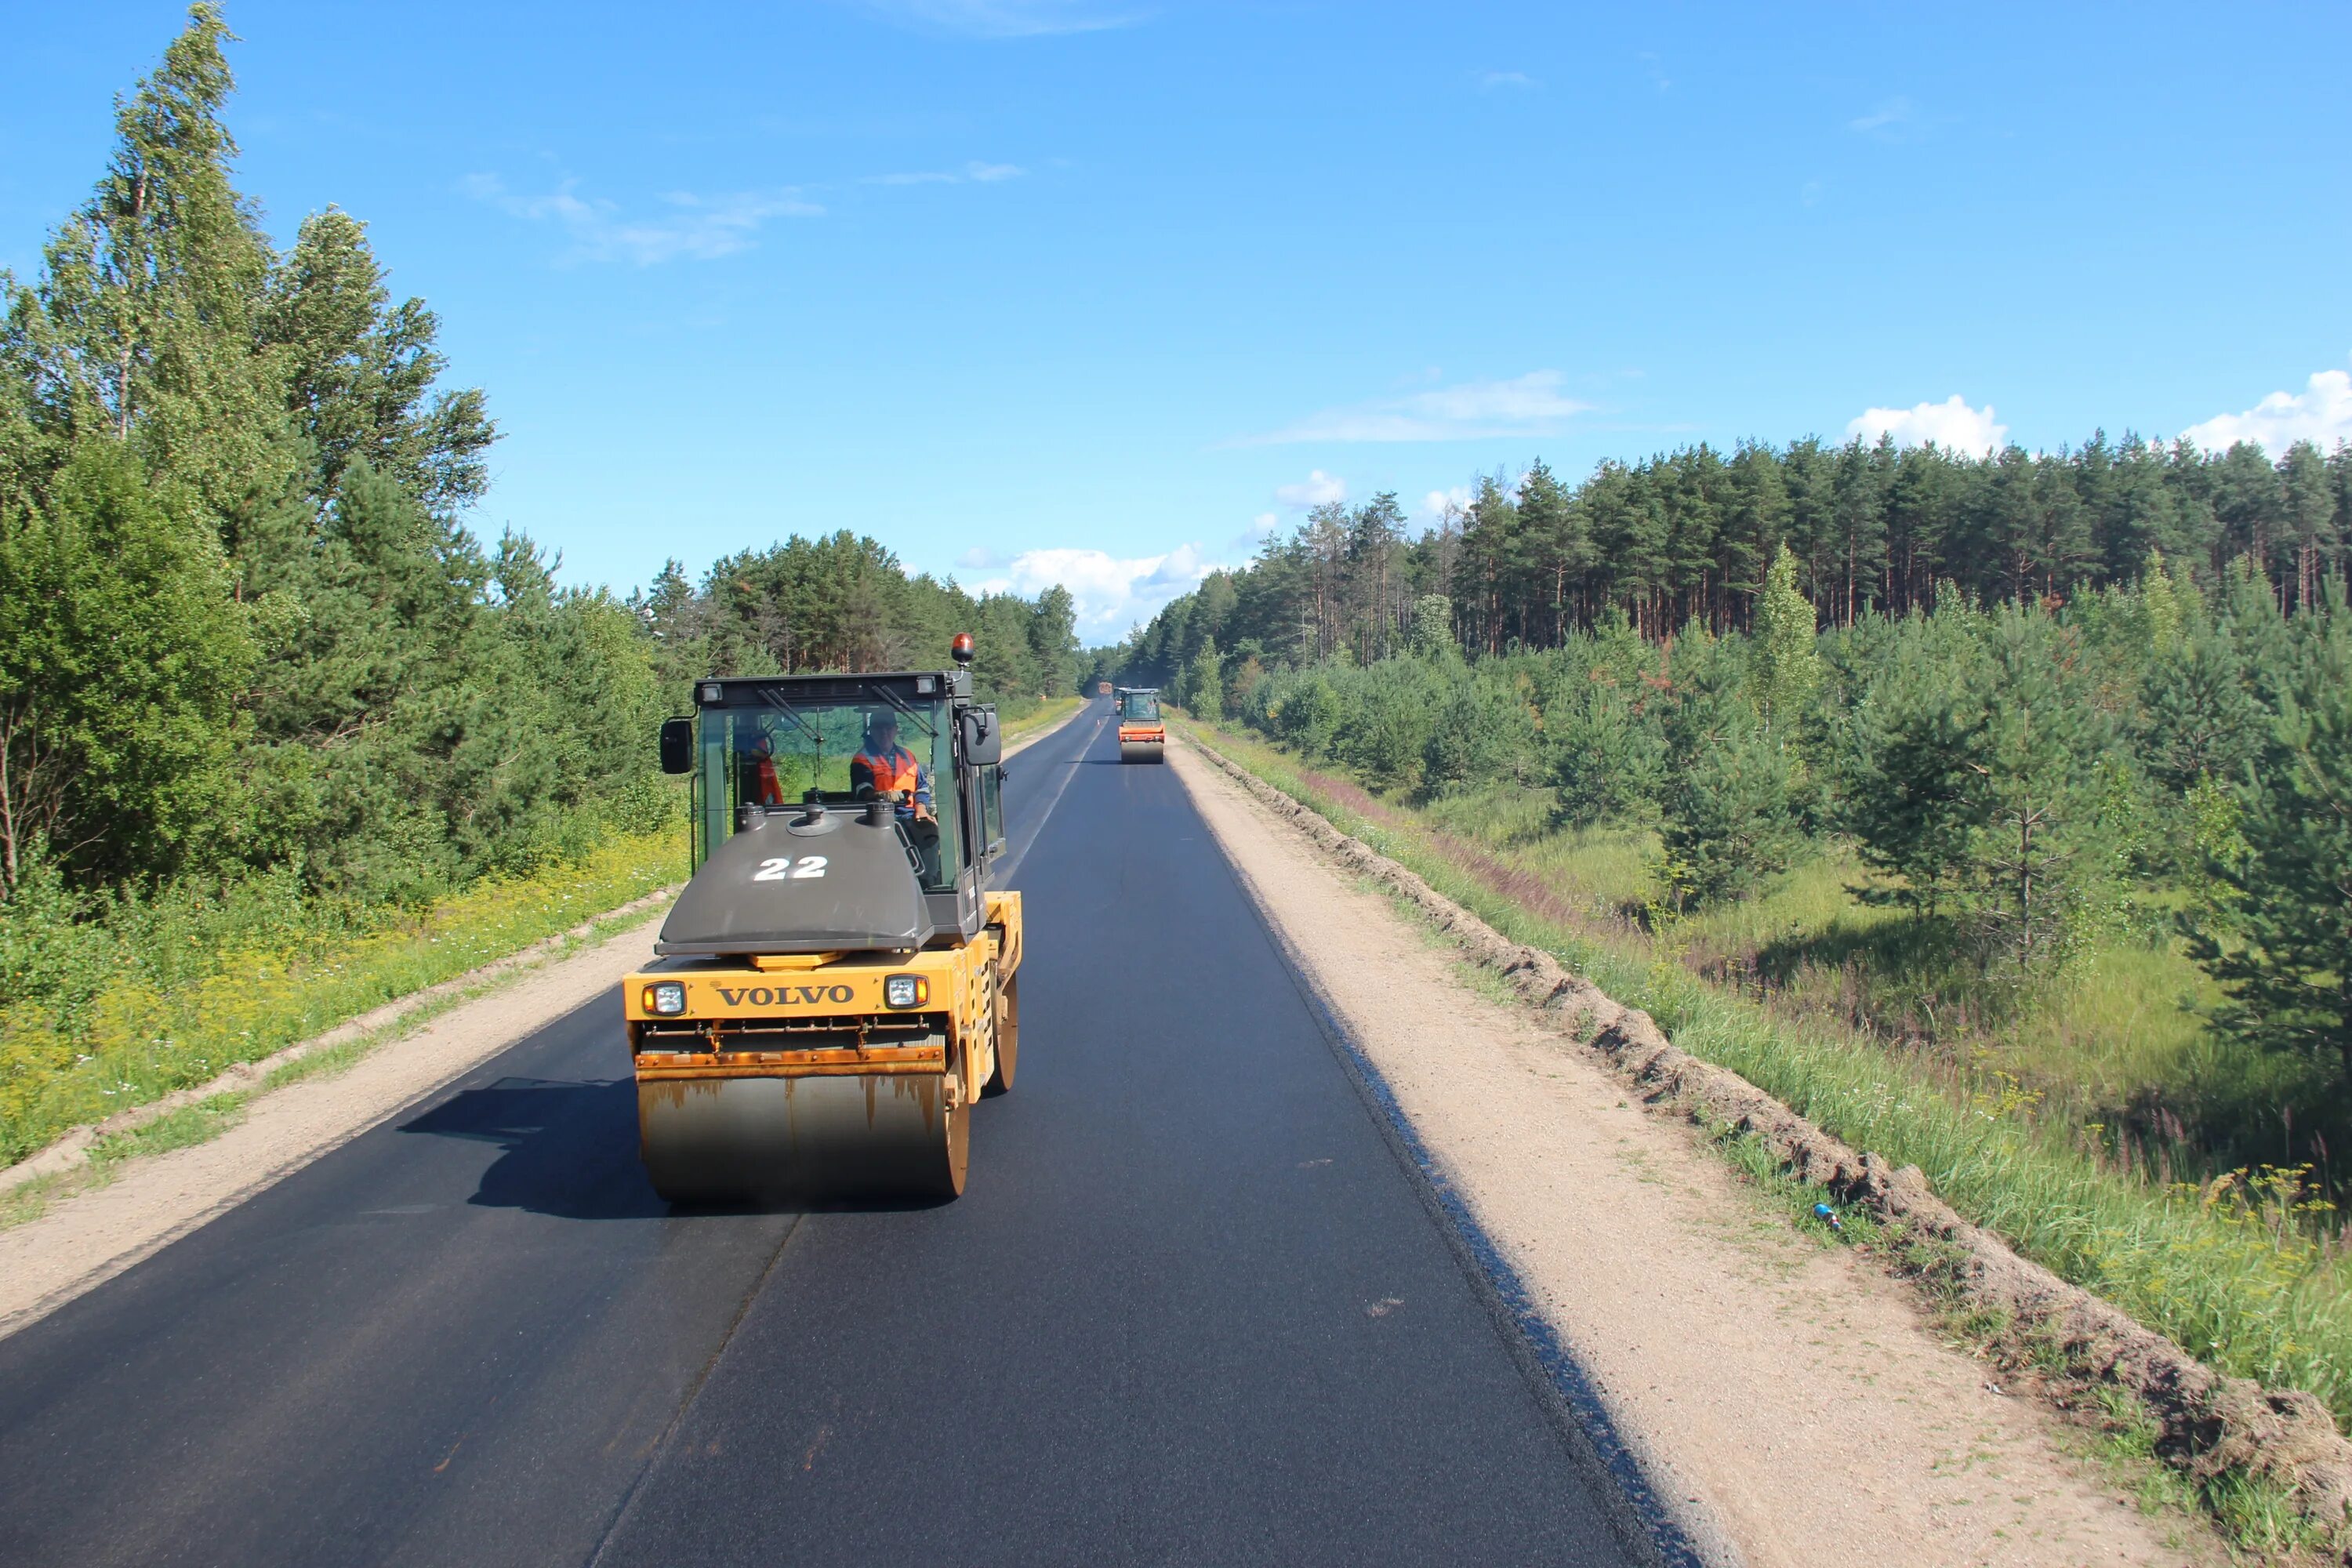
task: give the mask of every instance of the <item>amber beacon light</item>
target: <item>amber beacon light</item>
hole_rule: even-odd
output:
[[[953,637],[950,647],[951,657],[958,665],[970,665],[973,660],[975,649],[974,640],[971,633],[958,633]]]

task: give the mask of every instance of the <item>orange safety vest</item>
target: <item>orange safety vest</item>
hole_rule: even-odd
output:
[[[919,765],[915,756],[904,747],[897,747],[886,757],[877,757],[862,752],[853,758],[853,764],[864,764],[870,775],[877,793],[904,792],[911,797],[919,785]]]
[[[779,777],[772,756],[759,756],[757,761],[756,784],[760,798],[759,804],[765,805],[783,805]]]

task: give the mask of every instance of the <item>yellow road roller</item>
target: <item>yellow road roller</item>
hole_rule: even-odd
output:
[[[624,980],[624,1006],[637,1090],[641,1154],[656,1191],[672,1203],[758,1202],[803,1206],[877,1199],[951,1199],[964,1188],[971,1113],[982,1098],[1011,1088],[1016,1068],[1023,925],[1021,894],[988,884],[1004,844],[1001,733],[994,707],[971,700],[970,637],[958,636],[951,669],[705,679],[696,686],[696,713],[667,721],[659,737],[664,771],[692,775],[693,876],[663,924],[653,964]]]
[[[1116,693],[1116,705],[1119,719],[1118,731],[1119,755],[1122,763],[1163,763],[1167,731],[1160,711],[1157,689],[1120,689]]]

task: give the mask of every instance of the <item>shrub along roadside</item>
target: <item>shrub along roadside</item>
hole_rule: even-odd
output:
[[[131,935],[83,925],[84,963],[109,966],[112,976],[90,990],[89,1007],[69,1023],[45,1006],[18,1005],[0,1012],[0,1165],[19,1161],[68,1131],[211,1079],[231,1066],[259,1059],[360,1014],[517,952],[684,877],[684,836],[671,826],[652,833],[612,837],[578,861],[522,877],[484,879],[391,925],[358,931],[341,926],[336,911],[317,909],[285,916],[266,931],[268,939],[220,948],[201,963],[167,965],[142,949],[171,942],[179,927],[168,921]]]
[[[1360,794],[1233,729],[1202,727],[1223,753],[1422,877],[1514,940],[1546,951],[1624,1004],[1649,1011],[1682,1050],[1738,1073],[1843,1141],[1921,1169],[1944,1201],[2057,1274],[2108,1300],[2223,1371],[2318,1395],[2343,1423],[2352,1419],[2352,1299],[2341,1259],[2332,1259],[2281,1212],[2297,1194],[2257,1184],[2156,1191],[2105,1169],[2001,1108],[1956,1101],[1933,1082],[1864,1043],[1780,1018],[1624,942],[1611,942],[1543,920],[1478,875],[1475,856],[1404,809],[1383,807],[1375,820],[1345,799]]]
[[[1038,731],[1067,717],[1078,708],[1082,700],[1073,695],[1039,700],[1033,697],[1001,698],[998,703],[1004,742],[1011,742]]]

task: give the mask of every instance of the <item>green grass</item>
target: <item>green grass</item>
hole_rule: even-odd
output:
[[[0,1163],[19,1160],[67,1131],[211,1079],[231,1065],[256,1060],[360,1015],[519,951],[683,878],[684,836],[674,828],[646,835],[610,837],[583,860],[523,877],[488,879],[371,931],[307,931],[289,923],[270,945],[249,942],[170,964],[126,965],[96,991],[93,1003],[68,1024],[44,1006],[21,1004],[0,1010]],[[190,1128],[177,1110],[149,1127]]]
[[[1083,700],[1073,695],[1045,700],[1035,708],[1017,717],[1006,717],[1003,725],[1003,739],[1008,742],[1051,725],[1068,716],[1077,709]]]
[[[2121,1390],[2104,1388],[2095,1391],[2090,1408],[2074,1412],[2091,1424],[2090,1456],[2105,1463],[2112,1477],[2134,1496],[2143,1512],[2153,1514],[2168,1509],[2210,1516],[2233,1547],[2263,1562],[2315,1560],[2297,1555],[2326,1548],[2326,1534],[2298,1512],[2290,1495],[2278,1484],[2235,1468],[2208,1479],[2193,1476],[2162,1463],[2158,1454],[2158,1425],[2137,1401]]]
[[[1934,942],[1906,915],[1855,898],[1873,876],[1842,846],[1798,866],[1759,897],[1685,914],[1658,934],[1694,972],[1769,1001],[1775,1010],[1866,1029],[1890,1043],[1920,1051],[1970,1091],[2011,1079],[2051,1119],[2076,1128],[2095,1126],[2109,1149],[2122,1149],[2119,1123],[2155,1117],[2157,1106],[2185,1117],[2217,1100],[2221,1086],[2260,1068],[2242,1054],[2219,1050],[2200,1015],[2220,998],[2217,987],[2173,941],[2121,940],[2096,949],[2061,975],[2024,995]],[[1553,829],[1548,792],[1508,787],[1440,800],[1412,815],[1541,881],[1580,914],[1580,928],[1605,939],[1635,940],[1657,894],[1655,837],[1645,831]],[[2128,1156],[2195,1175],[2195,1155],[2177,1138],[2149,1137]]]
[[[1885,1243],[1885,1232],[1871,1214],[1832,1205],[1835,1224],[1815,1212],[1822,1198],[1822,1189],[1794,1178],[1762,1138],[1725,1126],[1703,1124],[1717,1152],[1774,1206],[1783,1211],[1795,1231],[1823,1247],[1869,1247]]]
[[[177,1107],[129,1131],[99,1139],[88,1152],[90,1164],[102,1171],[137,1158],[163,1153],[205,1142],[242,1122],[253,1097],[252,1091],[233,1091],[208,1097],[193,1104]]]
[[[39,1218],[52,1203],[93,1184],[92,1168],[86,1165],[71,1171],[47,1175],[23,1183],[0,1193],[0,1231]]]
[[[111,1183],[131,1161],[204,1143],[243,1122],[255,1091],[225,1092],[168,1111],[134,1130],[96,1140],[82,1164],[19,1184],[0,1194],[0,1231],[40,1218],[54,1203]]]
[[[2262,1201],[2167,1186],[2124,1167],[2061,1122],[2035,1116],[2032,1094],[1994,1074],[1960,1078],[1949,1063],[1896,1045],[1821,1005],[1789,1006],[1693,972],[1678,952],[1623,916],[1641,850],[1623,835],[1570,836],[1530,862],[1464,853],[1464,838],[1439,831],[1447,810],[1422,813],[1374,799],[1244,734],[1221,726],[1210,731],[1218,750],[1398,861],[1515,940],[1549,952],[1625,1004],[1648,1010],[1685,1050],[1733,1070],[1852,1144],[1921,1168],[1946,1202],[2057,1273],[2108,1299],[2223,1370],[2319,1395],[2344,1423],[2352,1411],[2352,1267]],[[2116,1062],[2086,1026],[2106,989],[2135,980],[2093,968],[2077,984],[2080,999],[2053,1012],[2072,1031],[2042,1037],[2042,1058]],[[1717,934],[1753,935],[1822,904],[1825,879],[1802,877],[1737,920],[1751,924]],[[1513,820],[1507,809],[1486,813],[1496,847],[1509,848]],[[1695,946],[1708,934],[1704,926],[1674,933]]]

